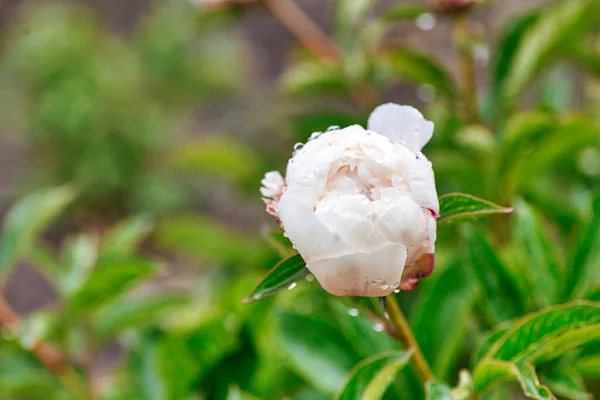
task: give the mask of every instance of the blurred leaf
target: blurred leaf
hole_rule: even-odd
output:
[[[594,203],[592,216],[588,223],[584,224],[580,229],[579,233],[571,249],[566,270],[567,272],[567,278],[564,287],[567,293],[567,297],[573,299],[582,297],[589,293],[591,289],[598,289],[598,266],[600,262],[600,197]],[[596,283],[596,287],[592,286]]]
[[[397,76],[413,83],[422,84],[429,84],[434,88],[438,94],[448,99],[453,100],[456,96],[456,88],[454,82],[445,68],[428,56],[407,48],[395,48],[382,54],[378,55],[378,61],[382,63],[382,67],[393,76]]]
[[[78,290],[74,292],[70,300],[71,306],[78,310],[97,308],[101,307],[106,303],[113,300],[157,271],[159,266],[157,263],[139,258],[132,257],[124,258],[106,259],[97,265],[86,281]]]
[[[63,262],[66,267],[61,275],[58,286],[63,295],[70,295],[80,288],[86,281],[93,270],[93,268],[96,263],[98,255],[98,241],[96,237],[89,235],[82,234],[68,240],[65,246],[65,250],[63,258]]]
[[[554,393],[555,393],[562,398],[572,400],[592,400],[593,396],[589,393],[588,393],[582,378],[575,370],[569,367],[562,367],[558,368],[554,368],[548,373],[544,373],[542,376],[542,380],[550,389]]]
[[[600,76],[600,51],[584,43],[571,43],[565,44],[561,49],[569,60],[573,61],[578,66],[588,71],[596,76]]]
[[[483,290],[486,301],[485,306],[490,315],[489,317],[497,323],[510,319],[519,315],[523,312],[524,305],[519,294],[518,286],[515,281],[518,279],[500,260],[494,249],[485,237],[484,233],[471,228],[465,227],[465,231],[471,265],[473,273],[479,281],[479,285]]]
[[[574,0],[567,2],[561,2],[544,10],[537,21],[523,36],[502,86],[502,94],[504,99],[510,106],[526,84],[531,81],[552,50],[563,41],[568,40],[571,35],[582,30],[597,18],[596,12],[598,6],[594,0]]]
[[[377,322],[378,317],[366,310],[361,311],[357,308],[350,307],[342,301],[335,299],[329,303],[335,318],[339,325],[339,329],[343,335],[351,345],[356,354],[362,357],[368,357],[377,354],[399,350],[400,346],[390,336],[375,329],[375,324],[384,322]]]
[[[29,355],[16,349],[11,349],[4,345],[0,349],[0,391],[0,398],[5,399],[35,398],[58,399],[65,395],[55,379],[52,375],[40,366],[38,362]]]
[[[106,309],[97,317],[96,321],[98,325],[96,329],[97,334],[102,338],[106,338],[118,334],[127,329],[133,328],[137,330],[152,326],[156,324],[176,308],[186,304],[188,300],[183,297],[153,295],[152,297],[140,299],[129,299],[125,302]]]
[[[440,197],[440,214],[437,220],[438,224],[453,222],[459,222],[476,219],[491,214],[510,213],[514,210],[511,208],[506,208],[485,200],[467,194],[459,193],[450,193]]]
[[[324,319],[295,314],[287,313],[280,316],[279,324],[281,343],[281,349],[286,355],[291,367],[310,384],[323,393],[333,395],[341,390],[349,373],[359,360],[358,356],[351,351],[351,346],[341,334],[337,328]]]
[[[293,95],[312,95],[347,94],[349,89],[348,85],[339,65],[329,65],[317,60],[309,59],[294,64],[284,73],[281,79],[281,85],[284,92]]]
[[[560,295],[559,286],[564,280],[562,267],[559,262],[556,250],[557,245],[552,244],[540,219],[528,205],[522,201],[517,204],[515,216],[516,221],[514,237],[517,242],[522,245],[525,268],[522,275],[529,280],[529,285],[534,288],[533,293],[539,306],[546,306],[556,303]]]
[[[102,249],[102,255],[130,255],[140,244],[151,231],[154,225],[153,219],[146,215],[137,215],[120,222],[109,231],[103,240]]]
[[[155,231],[156,242],[159,249],[175,251],[181,254],[205,260],[228,264],[256,266],[264,262],[269,250],[262,241],[254,237],[246,236],[215,220],[196,214],[189,213],[174,216],[161,220]]]
[[[45,189],[41,189],[26,196],[15,204],[10,210],[5,218],[0,246],[0,271],[4,271],[10,267],[33,246],[39,234],[75,199],[76,192],[70,185]]]
[[[198,369],[198,365],[183,340],[176,337],[160,337],[152,339],[143,340],[134,359],[139,365],[139,372],[140,388],[143,394],[143,398],[151,400],[185,399],[189,394]]]
[[[365,24],[362,20],[375,2],[375,0],[337,0],[334,21],[334,27],[335,37],[345,50],[348,50],[352,43],[356,33],[356,28],[361,24]]]
[[[242,143],[234,139],[225,137],[208,137],[192,141],[188,141],[174,150],[171,159],[175,166],[178,170],[218,177],[234,183],[240,182],[255,173],[260,169],[259,164],[260,161],[254,153],[246,146]]]
[[[494,62],[492,77],[492,86],[494,90],[494,99],[500,100],[499,97],[516,57],[518,51],[525,35],[535,26],[539,18],[539,12],[537,11],[531,13],[519,16],[511,20],[508,26],[501,35],[499,42],[496,47],[499,50]]]
[[[522,368],[526,363],[537,364],[551,360],[566,352],[592,340],[600,338],[600,305],[587,302],[579,302],[565,305],[550,307],[536,313],[527,315],[509,326],[506,330],[499,334],[493,335],[495,340],[486,342],[488,349],[485,355],[474,369],[474,381],[478,392],[483,392],[496,383],[524,373],[533,373],[533,367]],[[515,367],[519,368],[518,375]]]
[[[246,392],[243,392],[238,386],[232,385],[229,389],[226,400],[257,400],[257,398],[250,394]]]
[[[468,325],[467,321],[471,314],[473,303],[475,299],[476,289],[469,275],[465,273],[461,264],[455,263],[440,272],[436,272],[430,277],[422,282],[418,296],[413,305],[411,324],[415,337],[419,338],[419,344],[425,357],[429,362],[435,375],[442,379],[448,378],[461,355],[464,348]]]
[[[298,281],[310,273],[306,267],[306,264],[300,255],[296,254],[285,259],[280,262],[272,268],[258,284],[254,289],[251,294],[241,301],[247,303],[261,299],[272,295],[295,284]]]
[[[541,385],[532,365],[526,362],[518,364],[504,361],[493,360],[486,363],[484,367],[475,371],[479,373],[475,381],[477,393],[483,393],[495,384],[511,380],[515,380],[519,383],[524,394],[529,398],[541,400],[557,400],[547,387]]]
[[[573,368],[576,372],[581,375],[588,378],[600,378],[600,354],[587,357],[584,356],[574,362]]]
[[[427,400],[456,400],[452,394],[452,389],[447,385],[443,383],[439,382],[431,382],[426,385]]]
[[[393,22],[406,21],[413,21],[421,15],[424,14],[429,13],[430,11],[429,7],[419,4],[401,4],[399,5],[395,5],[391,7],[384,12],[382,16],[384,20]]]
[[[400,369],[406,365],[412,355],[412,351],[399,351],[388,353],[380,354],[364,360],[355,366],[350,375],[350,377],[340,394],[336,395],[336,399],[343,400],[378,400],[382,398],[389,386]]]

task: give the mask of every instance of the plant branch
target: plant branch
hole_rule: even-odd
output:
[[[470,23],[468,17],[468,13],[459,13],[453,17],[453,39],[458,52],[461,83],[461,94],[464,116],[467,121],[472,122],[476,122],[478,118],[477,107],[477,92],[476,71],[475,62],[470,44],[471,38],[471,34]]]
[[[390,321],[394,325],[397,334],[401,342],[414,352],[411,358],[411,362],[423,383],[432,382],[435,378],[433,373],[418,344],[410,327],[404,315],[397,302],[393,293],[386,296],[386,306]]]
[[[336,43],[332,40],[291,0],[263,0],[272,13],[289,31],[293,33],[304,46],[320,58],[324,60],[333,61],[339,60],[341,56],[341,52]]]
[[[72,368],[59,352],[59,351],[49,344],[42,341],[39,341],[32,346],[25,349],[30,351],[49,371],[55,375],[58,379],[76,398],[90,400],[94,398],[87,386],[79,375]],[[12,335],[17,336],[19,332],[20,323],[20,319],[0,294],[0,327]]]
[[[304,46],[324,62],[332,64],[343,62],[343,55],[338,45],[324,32],[291,0],[263,0],[272,13],[289,31],[293,33]],[[377,101],[379,96],[373,88],[361,81],[356,83],[351,94],[355,102],[362,108],[367,108],[373,105]]]

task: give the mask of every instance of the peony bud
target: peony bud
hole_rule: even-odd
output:
[[[473,6],[479,1],[477,0],[432,0],[432,6],[435,11],[440,14],[445,14],[449,15],[462,13],[465,12]]]
[[[288,164],[285,181],[278,172],[270,172],[265,177],[261,191],[268,210],[282,226],[286,234],[324,289],[336,296],[384,296],[397,289],[410,289],[433,271],[433,256],[436,237],[436,217],[440,211],[431,164],[420,151],[432,136],[434,124],[423,117],[421,113],[412,107],[392,104],[378,106],[369,117],[368,130],[356,125],[314,134],[306,145],[298,145]]]

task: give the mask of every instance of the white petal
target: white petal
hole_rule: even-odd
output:
[[[261,195],[264,197],[276,199],[280,196],[285,186],[285,182],[281,174],[277,171],[272,171],[266,173],[264,178],[261,181],[262,186],[260,189]]]
[[[434,212],[436,217],[439,213],[439,203],[435,183],[435,179],[432,167],[427,158],[422,154],[418,154],[408,160],[409,174],[409,180],[411,189],[411,193],[410,197],[418,204],[422,207],[430,209]]]
[[[359,252],[331,258],[316,260],[308,262],[307,267],[315,276],[323,288],[332,294],[340,296],[384,296],[392,292],[399,285],[407,256],[406,248],[396,244],[391,244],[382,247],[370,253]]]
[[[343,242],[339,236],[329,230],[318,218],[313,211],[296,199],[289,196],[287,191],[282,197],[278,204],[278,214],[281,220],[284,231],[302,257],[307,261],[317,258],[340,255],[349,253],[352,250]]]
[[[385,136],[396,142],[404,142],[408,148],[415,152],[419,152],[428,143],[432,136],[434,128],[433,122],[426,120],[422,114],[416,109],[410,106],[403,106],[392,103],[389,103],[378,106],[371,114],[368,120],[368,129]]]

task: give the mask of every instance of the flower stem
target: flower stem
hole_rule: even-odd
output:
[[[386,305],[390,321],[394,326],[400,339],[408,348],[413,350],[413,355],[411,359],[411,363],[418,374],[422,382],[426,383],[434,381],[435,377],[417,342],[411,329],[406,319],[395,298],[394,294],[389,294],[386,298]]]
[[[475,62],[470,44],[472,34],[469,20],[468,13],[460,13],[453,17],[453,40],[458,51],[460,75],[462,88],[461,93],[464,117],[468,122],[476,122],[478,118],[477,107],[477,93],[476,70]]]
[[[53,373],[62,384],[75,398],[85,400],[92,400],[94,396],[80,375],[73,369],[59,352],[51,345],[42,341],[39,341],[32,346],[25,349],[30,352],[52,373]],[[0,294],[0,328],[13,335],[18,335],[20,322],[19,318],[2,296]]]

